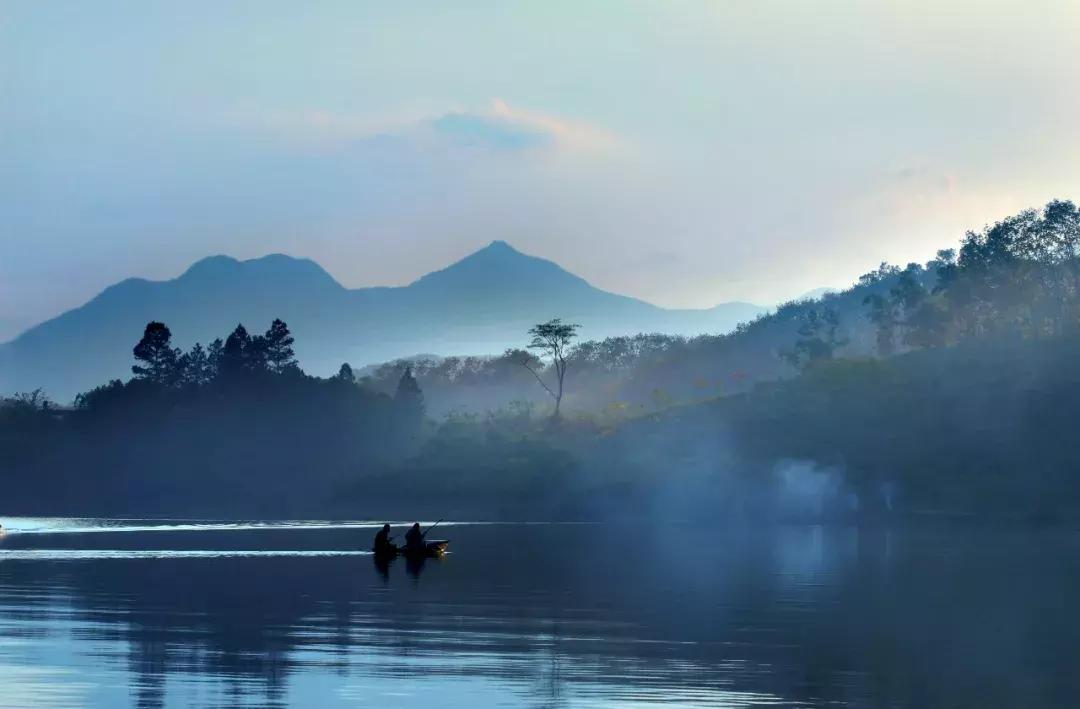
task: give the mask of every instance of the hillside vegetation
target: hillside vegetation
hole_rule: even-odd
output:
[[[59,409],[39,394],[19,394],[0,406],[0,470],[12,511],[70,513],[386,516],[398,512],[536,519],[661,515],[680,518],[861,518],[939,514],[1049,521],[1078,519],[1080,458],[1065,431],[1080,414],[1080,214],[1073,203],[1056,201],[966,235],[958,251],[944,250],[927,265],[881,266],[844,292],[783,306],[727,335],[690,338],[648,335],[581,342],[568,355],[564,416],[552,418],[550,398],[525,363],[541,376],[552,376],[535,349],[482,358],[432,358],[390,363],[356,375],[347,364],[332,378],[309,377],[297,367],[288,326],[277,320],[263,336],[250,336],[242,326],[205,348],[175,349],[166,324],[150,322],[135,349],[134,379],[109,383],[79,397],[73,409]]]

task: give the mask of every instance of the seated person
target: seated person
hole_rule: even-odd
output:
[[[419,551],[425,549],[424,534],[420,529],[419,523],[415,523],[405,535],[406,544],[406,548],[412,551]]]
[[[376,535],[374,540],[373,551],[378,554],[393,553],[397,551],[397,547],[390,541],[390,535],[391,527],[387,522]]]

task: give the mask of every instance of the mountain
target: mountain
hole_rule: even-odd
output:
[[[313,261],[276,254],[244,261],[218,255],[199,261],[174,280],[154,281],[132,278],[111,286],[84,305],[34,327],[0,348],[0,393],[43,387],[50,396],[63,401],[112,378],[128,378],[132,361],[131,350],[148,321],[159,320],[170,326],[175,344],[184,347],[227,335],[241,321],[252,332],[262,332],[276,316],[286,321],[296,337],[296,350],[304,370],[314,374],[331,374],[344,360],[358,365],[431,351],[441,354],[494,353],[526,342],[525,331],[534,323],[555,317],[582,324],[582,337],[595,338],[646,331],[688,334],[725,331],[765,310],[749,303],[727,303],[705,310],[666,310],[637,299],[600,290],[551,261],[523,254],[503,241],[496,241],[446,268],[426,275],[405,287],[345,288]]]

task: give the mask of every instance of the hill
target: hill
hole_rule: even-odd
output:
[[[882,266],[842,293],[784,305],[727,335],[691,338],[648,335],[579,342],[571,353],[573,403],[559,415],[517,395],[540,390],[531,373],[510,358],[412,358],[410,370],[393,363],[364,372],[359,380],[346,368],[330,379],[310,376],[297,368],[288,331],[279,322],[264,336],[237,331],[208,350],[176,351],[162,325],[145,328],[136,378],[100,385],[70,408],[59,408],[37,393],[0,400],[0,478],[10,510],[38,514],[293,517],[400,513],[480,519],[785,519],[990,518],[1040,524],[1080,520],[1079,456],[1068,433],[1080,410],[1080,289],[1080,212],[1072,202],[1055,201],[965,235],[959,251],[944,250],[928,265]],[[455,273],[428,281],[438,291]],[[229,261],[214,261],[203,268],[234,268]]]
[[[361,365],[431,351],[446,354],[497,352],[522,342],[525,330],[536,322],[557,316],[580,323],[584,335],[594,338],[653,331],[688,335],[725,332],[763,312],[764,308],[746,303],[728,303],[704,310],[667,310],[636,299],[601,290],[550,261],[523,254],[499,240],[444,269],[426,275],[405,287],[345,288],[313,261],[276,254],[244,261],[220,255],[200,260],[177,278],[163,282],[132,278],[110,286],[88,303],[32,328],[0,348],[0,392],[42,388],[56,399],[65,400],[105,380],[129,376],[132,344],[149,320],[167,322],[177,344],[186,347],[199,340],[205,343],[241,323],[260,331],[276,317],[288,322],[297,336],[300,364],[311,374],[330,374],[343,360]]]

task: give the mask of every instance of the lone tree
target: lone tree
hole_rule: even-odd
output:
[[[563,323],[558,317],[545,323],[537,324],[527,332],[533,337],[527,348],[540,351],[543,356],[550,357],[555,370],[556,380],[554,387],[548,385],[533,364],[534,360],[524,352],[513,358],[531,372],[541,385],[555,401],[554,419],[559,417],[564,390],[564,383],[571,343],[576,336],[579,325]]]
[[[147,324],[142,338],[133,349],[134,358],[142,364],[133,365],[132,372],[137,378],[166,386],[173,386],[179,382],[181,375],[180,361],[181,351],[171,346],[171,332],[164,323],[153,321]]]

